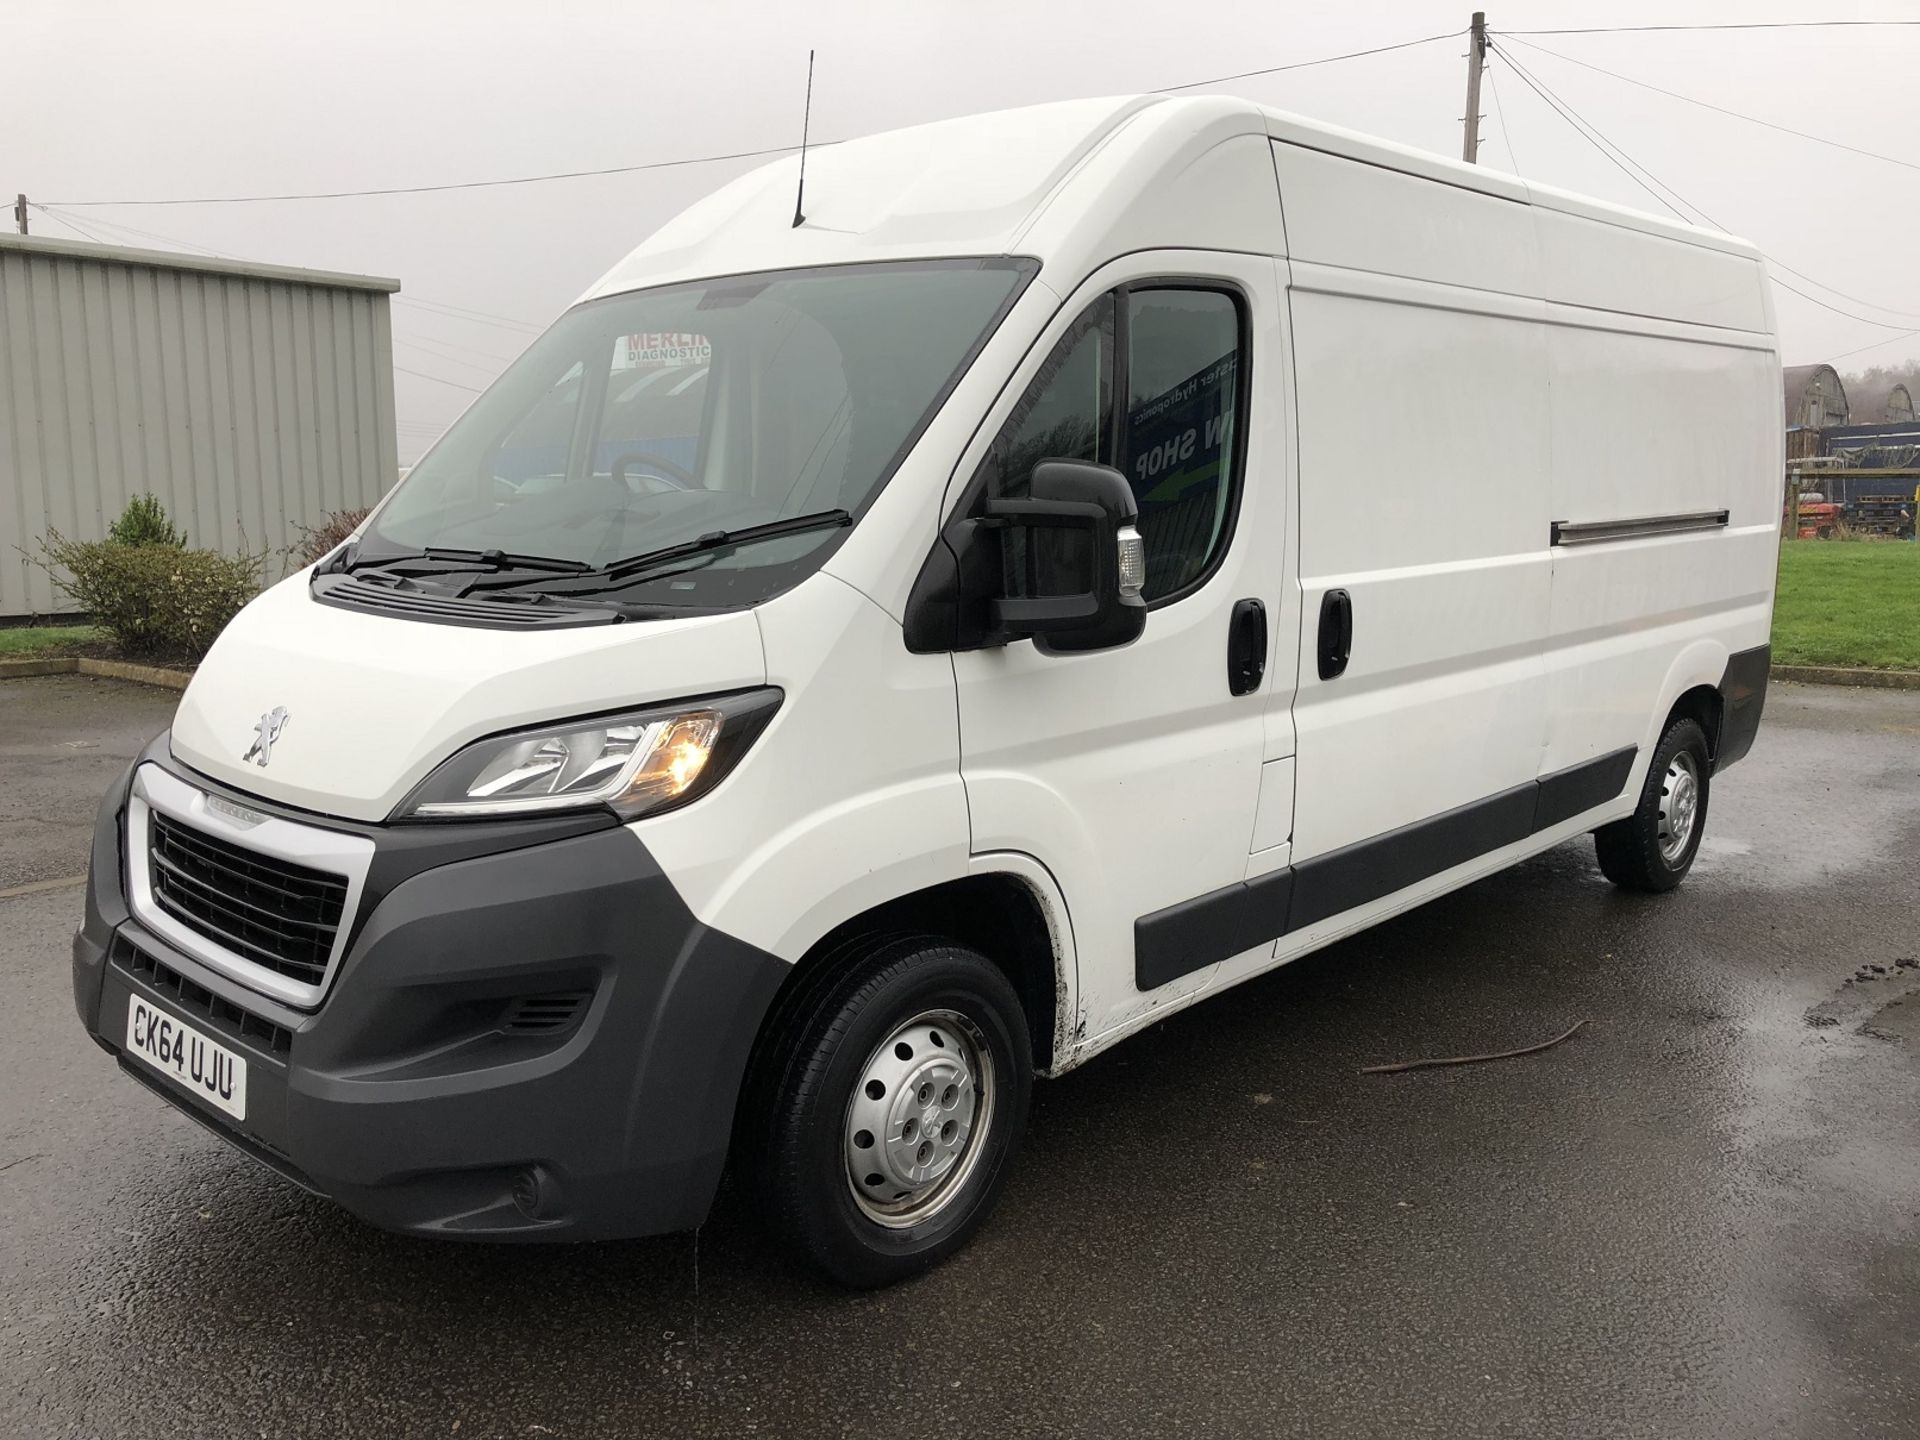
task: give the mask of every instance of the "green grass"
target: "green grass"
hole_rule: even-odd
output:
[[[69,626],[0,627],[0,659],[42,658],[59,655],[97,643],[103,635],[91,626]]]
[[[1920,670],[1920,544],[1892,541],[1788,540],[1783,542],[1773,627],[1772,658],[1775,663]]]

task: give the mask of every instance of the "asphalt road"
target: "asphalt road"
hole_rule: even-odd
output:
[[[374,1232],[254,1167],[127,1080],[83,1036],[71,1010],[66,951],[79,891],[45,888],[0,904],[0,1434],[10,1436],[1259,1436],[1815,1436],[1920,1434],[1920,968],[1899,963],[1920,953],[1920,696],[1776,686],[1753,755],[1715,788],[1706,847],[1688,885],[1660,900],[1617,895],[1574,843],[1169,1021],[1059,1082],[1040,1085],[1025,1155],[994,1223],[974,1247],[932,1277],[885,1293],[849,1297],[798,1275],[757,1236],[751,1196],[729,1192],[702,1234],[591,1248],[502,1250],[408,1241]],[[109,681],[0,681],[0,891],[76,871],[98,788],[166,714],[167,697]],[[1524,1060],[1387,1077],[1356,1074],[1367,1063],[1506,1048],[1547,1038],[1586,1018],[1568,1043]]]

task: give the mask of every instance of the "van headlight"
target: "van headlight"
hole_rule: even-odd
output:
[[[519,816],[606,806],[628,821],[690,802],[719,783],[765,726],[783,698],[780,689],[767,688],[511,732],[474,742],[438,766],[396,809],[393,819],[447,820]]]

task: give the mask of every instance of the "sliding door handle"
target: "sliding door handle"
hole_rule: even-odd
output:
[[[1336,678],[1346,670],[1351,652],[1353,623],[1352,604],[1349,593],[1343,589],[1332,589],[1324,595],[1320,614],[1317,649],[1319,679],[1326,680]]]

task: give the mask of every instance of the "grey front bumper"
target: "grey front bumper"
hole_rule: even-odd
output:
[[[124,780],[100,811],[83,923],[72,948],[76,1006],[89,1032],[135,1076],[244,1150],[378,1226],[419,1234],[492,1239],[599,1239],[692,1228],[704,1219],[724,1166],[741,1079],[761,1020],[790,967],[775,957],[698,923],[638,837],[610,820],[558,833],[536,829],[511,837],[481,826],[361,827],[376,840],[375,877],[345,957],[320,1008],[306,1014],[243,991],[131,917],[121,888]],[[248,1059],[248,1118],[238,1123],[124,1054],[127,1009],[135,996],[203,1031]],[[585,996],[567,1024],[527,1031],[504,1020],[519,1001],[556,995]]]

